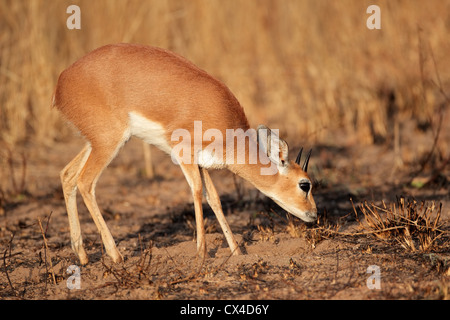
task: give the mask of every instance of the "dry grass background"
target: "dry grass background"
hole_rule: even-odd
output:
[[[32,255],[19,252],[11,257],[14,231],[20,234],[24,222],[6,224],[7,208],[28,219],[50,208],[49,200],[57,212],[63,210],[63,198],[54,192],[52,183],[47,183],[49,164],[61,162],[61,152],[49,152],[49,146],[70,140],[73,135],[56,110],[50,108],[53,91],[60,71],[88,52],[107,43],[128,42],[148,44],[166,48],[181,54],[227,84],[244,107],[251,124],[264,123],[280,130],[292,146],[311,145],[352,146],[382,144],[383,150],[401,149],[400,159],[408,173],[420,173],[427,162],[435,171],[427,169],[431,183],[443,174],[445,182],[428,193],[428,198],[448,201],[448,165],[450,157],[448,110],[450,91],[450,0],[338,0],[71,0],[0,0],[0,216],[4,216],[3,243],[7,249],[3,255],[3,274],[18,272],[23,258],[37,276],[41,274]],[[381,205],[362,203],[359,208],[368,224],[362,233],[346,233],[324,220],[311,229],[292,220],[276,224],[254,225],[257,243],[274,241],[274,226],[293,237],[303,237],[312,248],[329,238],[361,240],[369,234],[389,244],[380,249],[371,241],[364,249],[351,249],[341,260],[342,272],[347,261],[363,265],[373,258],[364,256],[373,247],[377,259],[387,259],[389,245],[396,241],[420,257],[416,266],[406,254],[389,264],[393,270],[403,262],[421,279],[424,274],[431,280],[441,279],[444,299],[448,296],[448,267],[448,235],[443,241],[440,220],[441,204],[420,205],[413,200],[406,204]],[[319,197],[323,209],[340,214],[351,208],[343,203],[349,193],[359,193],[357,189],[335,187],[356,181],[362,189],[373,184],[367,162],[358,163],[358,154],[351,159],[344,158],[346,168],[326,164],[327,158],[322,159],[324,170],[315,176],[336,183]],[[149,246],[130,259],[126,269],[112,268],[99,261],[87,273],[87,277],[108,272],[116,278],[119,287],[136,287],[155,273]],[[172,269],[158,276],[167,288],[166,297],[184,297],[204,283],[202,273],[190,278],[191,267],[183,264],[187,289],[177,296],[170,291],[177,279]],[[314,264],[318,255],[326,256],[337,251],[331,245],[314,255],[305,255],[304,275],[297,288],[307,288],[319,273],[326,267]],[[42,292],[47,293],[47,280],[38,280],[32,286],[21,276],[9,284],[3,281],[2,288],[26,288],[27,297],[40,297],[36,288],[46,285]],[[371,3],[381,6],[382,30],[368,30],[366,9]],[[262,260],[250,265],[238,264],[232,277],[254,281],[256,268],[266,268]],[[81,30],[67,30],[67,6],[75,4],[81,7]],[[25,236],[14,238],[14,245],[42,252],[35,240],[35,230],[27,226]],[[55,248],[68,248],[67,239],[57,233],[49,250],[60,254],[63,267],[71,255]],[[405,190],[402,179],[397,185],[368,196],[376,199]],[[438,273],[427,270],[422,253],[436,248],[439,253],[431,252],[428,259],[438,266]],[[407,183],[416,195],[422,192],[422,179]],[[33,181],[26,180],[27,165],[34,161]],[[394,179],[374,175],[378,186]],[[31,144],[35,145],[32,155],[19,154]],[[55,213],[52,223],[56,231],[62,224]],[[299,270],[293,261],[289,268],[289,278]],[[331,287],[324,281],[317,291],[326,291]],[[124,222],[122,234],[128,234],[130,226]],[[374,155],[361,147],[366,159]],[[46,242],[45,232],[41,230],[38,238]],[[151,285],[157,299],[160,287]],[[378,171],[388,176],[391,167]],[[426,296],[427,283],[418,296]],[[273,276],[264,288],[276,283]],[[442,216],[447,219],[449,210],[445,207]],[[239,203],[240,199],[239,184],[235,183]],[[128,212],[123,212],[123,221],[127,220]],[[245,212],[243,205],[236,211]],[[124,208],[111,207],[118,212]],[[360,191],[365,197],[369,191]]]
[[[10,146],[28,141],[47,144],[67,138],[70,132],[50,105],[52,94],[59,73],[79,57],[104,44],[120,42],[145,43],[170,49],[185,56],[226,83],[242,103],[252,124],[265,123],[296,139],[295,143],[333,143],[334,132],[343,132],[355,142],[366,144],[392,140],[394,122],[413,118],[419,127],[433,122],[443,100],[438,88],[437,69],[444,90],[450,88],[450,40],[450,0],[412,1],[244,0],[138,0],[90,1],[0,0],[0,140]],[[367,30],[367,8],[371,3],[381,6],[382,30]],[[77,4],[81,9],[81,30],[67,30],[67,6]],[[439,148],[448,148],[445,142]]]

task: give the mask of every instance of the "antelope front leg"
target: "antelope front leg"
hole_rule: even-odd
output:
[[[208,203],[212,209],[216,216],[218,220],[227,241],[231,251],[233,255],[237,255],[241,254],[241,251],[236,240],[233,235],[230,227],[225,218],[222,208],[219,196],[214,186],[207,169],[202,168],[201,173],[202,179],[205,187],[206,193],[206,198]]]
[[[183,172],[190,187],[193,196],[194,204],[196,225],[197,241],[197,251],[198,255],[202,258],[206,256],[206,250],[205,231],[203,218],[202,201],[202,189],[203,191],[202,180],[198,165],[194,164],[184,164],[180,163],[180,166]]]

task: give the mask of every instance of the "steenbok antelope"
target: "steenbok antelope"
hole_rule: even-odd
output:
[[[203,185],[207,201],[217,217],[232,253],[239,254],[240,250],[223,213],[219,197],[207,170],[213,168],[226,168],[248,181],[290,213],[308,222],[316,221],[318,212],[312,195],[312,183],[306,172],[310,154],[306,158],[304,164],[300,166],[301,150],[295,162],[288,162],[288,145],[275,132],[262,125],[252,132],[241,105],[226,86],[184,58],[165,50],[144,45],[116,44],[98,48],[77,61],[61,73],[54,93],[53,104],[69,122],[73,124],[87,140],[85,147],[60,173],[69,221],[71,244],[82,265],[89,261],[83,246],[75,196],[78,188],[99,231],[107,253],[116,262],[123,261],[96,202],[95,187],[101,173],[113,159],[124,144],[132,136],[136,136],[170,154],[173,161],[179,165],[191,189],[194,201],[198,255],[205,256],[206,250],[202,205]],[[252,153],[258,152],[256,160]]]

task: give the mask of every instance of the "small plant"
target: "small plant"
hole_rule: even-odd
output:
[[[339,225],[332,225],[329,220],[328,222],[327,213],[324,209],[324,214],[320,215],[316,223],[312,226],[308,226],[303,223],[299,224],[298,220],[294,218],[287,214],[287,225],[286,230],[291,236],[299,238],[304,238],[311,246],[314,249],[318,243],[325,239],[328,239],[338,234]]]
[[[437,240],[442,237],[445,233],[442,229],[443,224],[439,221],[441,216],[442,204],[437,206],[435,202],[429,203],[423,201],[420,203],[413,199],[407,199],[401,197],[397,199],[397,203],[393,203],[388,206],[383,200],[382,207],[367,203],[367,201],[360,205],[360,209],[365,218],[366,225],[357,219],[363,229],[384,241],[389,241],[394,240],[407,250],[413,252],[419,251],[428,252],[438,247]],[[356,216],[358,216],[355,207],[353,206]]]

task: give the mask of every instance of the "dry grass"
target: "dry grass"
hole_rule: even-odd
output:
[[[445,224],[440,222],[442,204],[437,205],[434,201],[430,203],[423,201],[420,203],[413,199],[406,199],[402,197],[397,199],[397,203],[392,203],[388,206],[383,202],[381,207],[374,204],[365,202],[360,205],[360,209],[365,219],[365,223],[359,221],[362,228],[371,234],[384,241],[393,241],[398,243],[405,249],[412,252],[429,252],[439,248],[438,240],[446,233],[442,228]],[[357,213],[355,208],[355,215]]]
[[[303,138],[295,143],[333,142],[333,132],[340,130],[362,143],[391,140],[393,135],[393,122],[414,118],[419,126],[433,121],[442,98],[433,83],[436,74],[429,54],[432,48],[444,89],[448,87],[450,70],[447,13],[450,7],[450,1],[377,1],[382,9],[382,30],[376,31],[368,30],[365,25],[367,17],[366,9],[372,2],[348,0],[336,2],[325,1],[273,0],[248,1],[234,0],[104,1],[87,1],[1,0],[0,6],[0,139],[11,145],[26,141],[51,143],[68,137],[69,132],[57,113],[49,107],[58,74],[71,63],[89,51],[104,44],[118,42],[138,42],[167,48],[182,54],[225,82],[243,104],[252,124],[265,123],[281,129],[284,134]],[[66,25],[66,7],[75,3],[81,7],[81,30],[67,30]],[[438,147],[446,149],[446,143]]]
[[[324,240],[338,237],[343,238],[355,238],[368,235],[388,243],[397,243],[408,252],[436,252],[448,245],[448,240],[444,239],[448,233],[448,223],[440,221],[442,210],[442,204],[437,205],[434,201],[430,202],[423,201],[419,203],[414,199],[406,199],[400,196],[395,203],[387,204],[382,200],[382,206],[378,206],[373,203],[364,202],[359,205],[359,210],[365,219],[361,219],[352,201],[353,210],[362,232],[341,232],[342,224],[338,221],[332,222],[328,220],[325,212],[314,225],[307,225],[288,215],[286,219],[282,218],[286,226],[284,230],[293,237],[305,239],[314,249],[318,243]],[[259,232],[264,234],[262,229],[258,227]]]
[[[293,237],[302,238],[306,240],[313,249],[315,248],[317,244],[326,239],[329,239],[339,234],[340,224],[331,223],[327,218],[327,213],[325,209],[324,214],[320,215],[318,220],[313,226],[302,223],[297,219],[290,215],[286,215],[287,219],[286,232],[290,234]]]
[[[44,144],[48,146],[69,139],[73,135],[55,109],[50,108],[53,91],[60,71],[88,52],[107,43],[127,42],[147,44],[167,48],[184,56],[226,83],[245,108],[251,124],[264,123],[279,130],[292,146],[320,144],[332,145],[385,143],[387,148],[394,147],[400,163],[413,166],[414,178],[431,166],[437,170],[422,184],[429,186],[444,174],[449,162],[448,125],[444,121],[450,94],[449,24],[450,0],[410,1],[377,0],[382,12],[382,30],[374,31],[366,29],[366,9],[374,1],[346,0],[95,0],[0,0],[0,216],[4,216],[15,200],[28,192],[28,168],[36,161],[15,150],[17,145]],[[440,220],[441,206],[401,199],[395,204],[362,204],[360,209],[366,219],[363,232],[345,233],[338,229],[344,225],[332,224],[324,220],[313,226],[306,226],[289,217],[278,225],[266,217],[269,222],[256,224],[251,242],[276,242],[279,231],[304,239],[321,254],[336,253],[336,263],[314,265],[313,257],[303,268],[292,259],[286,266],[264,261],[235,264],[230,271],[210,261],[189,264],[175,258],[154,258],[151,245],[140,245],[140,251],[123,265],[110,265],[102,260],[83,273],[92,272],[94,293],[108,297],[111,288],[117,291],[138,287],[151,288],[152,297],[190,297],[191,289],[183,291],[182,284],[195,284],[194,289],[215,291],[216,285],[206,286],[203,280],[217,272],[229,278],[231,284],[220,287],[222,297],[233,297],[235,292],[255,291],[256,285],[270,292],[284,284],[280,279],[284,279],[303,297],[308,297],[310,287],[325,292],[336,292],[335,285],[323,280],[332,266],[338,273],[349,268],[343,263],[349,262],[351,272],[345,276],[341,286],[361,286],[354,279],[368,277],[365,273],[353,275],[352,262],[357,261],[365,266],[369,259],[356,242],[338,258],[336,248],[326,249],[327,239],[341,240],[366,238],[372,242],[395,243],[418,256],[426,257],[439,274],[449,274],[447,255],[437,256],[443,238],[448,239],[448,230],[444,236]],[[59,246],[46,248],[46,230],[40,228],[37,233],[25,228],[25,236],[14,238],[16,248],[27,245],[38,252],[60,254],[61,271],[49,272],[47,265],[51,260],[44,260],[45,274],[45,288],[67,277],[66,268],[72,255],[61,250],[67,247],[66,239],[50,239]],[[6,289],[16,296],[34,297],[33,284],[14,278],[21,252],[12,252],[13,235],[4,241],[2,272]],[[81,7],[81,30],[68,30],[66,7],[75,3]],[[355,172],[330,165],[338,183],[346,184]],[[448,298],[448,280],[444,281],[437,296]],[[97,286],[97,270],[110,281]],[[240,202],[245,190],[235,181],[237,197]],[[431,271],[417,262],[421,277]],[[24,254],[24,261],[36,269],[36,262]],[[271,277],[265,275],[272,264],[277,273]],[[303,273],[303,277],[296,283],[290,281]],[[427,133],[425,139],[415,139],[423,132]],[[343,144],[336,132],[347,138]],[[48,199],[37,199],[42,207]],[[317,203],[330,209],[331,203]],[[38,148],[44,155],[49,148]],[[350,158],[345,165],[352,167]],[[43,284],[38,276],[35,283]],[[392,269],[401,262],[393,262]]]

